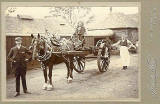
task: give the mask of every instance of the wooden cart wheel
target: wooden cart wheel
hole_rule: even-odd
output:
[[[110,61],[109,53],[108,52],[108,48],[107,47],[103,47],[103,48],[98,50],[98,55],[97,60],[98,68],[100,72],[104,72],[108,70],[109,65]]]
[[[79,73],[83,72],[85,67],[85,58],[84,57],[76,56],[75,55],[73,63],[74,65],[74,70]]]

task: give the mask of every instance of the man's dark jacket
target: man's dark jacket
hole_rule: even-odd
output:
[[[27,48],[23,46],[19,47],[21,48],[19,50],[16,46],[12,48],[11,49],[8,55],[8,60],[12,61],[13,63],[13,68],[17,69],[16,70],[16,73],[15,74],[20,71],[20,72],[24,73],[23,72],[25,73],[26,72],[26,68],[27,64],[26,59],[27,53],[29,55],[32,53],[28,51],[30,50],[27,50]]]

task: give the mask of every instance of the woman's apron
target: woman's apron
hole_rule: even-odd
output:
[[[129,66],[130,62],[130,57],[127,45],[128,45],[127,42],[127,40],[123,41],[125,42],[121,41],[120,46],[121,44],[120,49],[121,64],[123,66]]]

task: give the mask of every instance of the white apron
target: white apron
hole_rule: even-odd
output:
[[[123,66],[129,66],[130,62],[130,57],[128,49],[128,47],[124,46],[120,46],[120,50],[121,64]]]

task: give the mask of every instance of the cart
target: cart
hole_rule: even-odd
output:
[[[83,49],[76,50],[72,51],[56,52],[53,52],[53,54],[60,55],[70,56],[73,57],[73,61],[74,67],[73,67],[76,72],[80,73],[84,71],[85,67],[86,59],[92,58],[96,58],[95,59],[97,58],[97,63],[99,71],[102,72],[106,72],[108,69],[110,61],[110,48],[108,46],[108,42],[105,41],[107,40],[99,40],[96,45],[97,46],[91,47],[83,47]],[[89,56],[91,54],[94,54],[97,53],[97,54],[98,55],[94,56],[95,55]]]
[[[86,59],[92,58],[96,58],[97,59],[97,63],[99,71],[102,72],[106,72],[108,69],[110,61],[110,48],[109,43],[106,39],[102,39],[97,42],[95,46],[91,47],[85,47],[83,46],[82,48],[73,50],[71,51],[62,51],[54,52],[50,51],[49,55],[48,53],[48,58],[45,58],[45,60],[49,58],[51,55],[52,54],[58,55],[59,56],[63,56],[63,55],[68,57],[68,56],[73,58],[73,68],[76,72],[80,73],[84,71],[85,67]],[[94,54],[93,56],[89,56],[90,54]],[[77,43],[77,41],[74,42]],[[112,34],[111,32],[110,34]],[[96,56],[95,54],[96,52]]]
[[[108,70],[109,65],[110,61],[110,48],[108,46],[107,42],[104,40],[99,40],[96,45],[95,47],[85,47],[84,49],[75,51],[74,58],[74,70],[79,73],[83,72],[85,68],[86,59],[93,58],[97,58],[97,62],[98,68],[100,72],[104,72]],[[99,53],[96,56],[92,55],[93,56],[89,56],[89,54],[96,54],[94,53]]]

